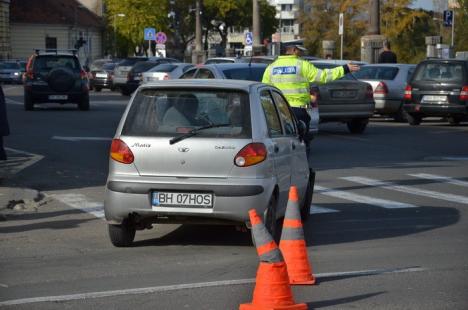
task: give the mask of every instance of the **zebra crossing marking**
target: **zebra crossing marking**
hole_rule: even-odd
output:
[[[85,195],[81,194],[75,194],[69,193],[71,194],[49,194],[54,198],[71,207],[93,215],[98,218],[104,218],[104,209],[103,203],[96,202],[90,201],[88,199]]]
[[[449,177],[431,174],[423,173],[419,173],[417,174],[408,174],[409,176],[413,176],[413,177],[431,180],[434,180],[440,182],[456,185],[466,187],[468,187],[468,182]]]
[[[415,187],[409,186],[397,185],[396,183],[385,181],[381,181],[365,177],[351,176],[349,177],[341,177],[340,179],[346,180],[348,181],[365,185],[378,187],[390,190],[412,194],[427,197],[453,202],[457,203],[468,204],[468,197],[452,194],[447,194],[439,192],[421,189]]]

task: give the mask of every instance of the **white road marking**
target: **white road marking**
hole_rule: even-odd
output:
[[[424,157],[423,160],[428,161],[439,161],[443,160],[450,161],[468,161],[468,157],[464,156],[442,156],[438,157],[432,156],[428,156],[430,157]]]
[[[111,141],[112,139],[113,138],[105,137],[82,137],[64,136],[54,136],[50,139],[69,141],[75,142],[80,141]]]
[[[50,194],[50,196],[66,204],[71,207],[93,215],[98,218],[104,218],[104,214],[103,203],[96,202],[90,201],[88,199],[85,195],[81,194],[75,194],[69,193],[71,194]]]
[[[405,208],[414,208],[418,206],[412,204],[404,203],[383,199],[370,197],[341,190],[328,189],[328,188],[316,185],[314,188],[315,193],[329,196],[333,197],[365,204],[371,205],[388,209]]]
[[[466,187],[468,187],[468,182],[449,177],[431,174],[421,173],[417,174],[409,174],[407,175],[411,176],[424,179],[433,180],[440,182]]]
[[[390,182],[386,182],[364,177],[350,176],[352,177],[340,177],[342,179],[353,182],[370,186],[374,186],[382,188],[411,194],[416,195],[438,199],[457,203],[468,204],[468,197],[452,194],[447,194],[434,191],[426,190],[408,186],[397,185],[397,184]]]
[[[118,296],[155,293],[189,289],[238,285],[242,285],[255,283],[255,279],[239,279],[237,280],[231,280],[183,284],[130,289],[95,292],[91,292],[78,294],[51,296],[27,298],[10,300],[0,302],[0,306],[6,306],[44,302],[59,302],[89,299]],[[339,272],[331,273],[316,274],[315,277],[319,279],[324,278],[346,276],[358,276],[405,273],[426,271],[427,269],[419,267],[410,267],[408,268],[376,269],[356,271]]]
[[[330,213],[341,212],[338,210],[332,209],[316,206],[318,205],[311,205],[310,208],[310,214],[317,214]]]
[[[9,156],[6,161],[0,161],[0,171],[4,171],[8,174],[15,174],[28,167],[36,163],[44,158],[44,156],[24,151],[11,148],[5,147],[5,150],[22,155],[24,155],[19,157],[13,156],[15,157]]]

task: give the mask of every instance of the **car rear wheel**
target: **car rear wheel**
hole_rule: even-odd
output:
[[[26,111],[30,111],[34,109],[34,102],[30,93],[25,91],[24,94],[24,108]]]
[[[411,126],[420,125],[421,121],[422,121],[422,117],[420,115],[410,114],[408,112],[407,116],[408,124],[413,125]]]
[[[312,169],[308,170],[310,171],[308,183],[307,188],[305,194],[304,201],[301,207],[301,218],[303,223],[304,223],[308,220],[310,213],[310,208],[312,201],[315,182],[315,173]]]
[[[89,110],[90,106],[89,99],[89,94],[86,94],[82,96],[81,100],[78,105],[79,109],[83,111],[85,111]]]
[[[352,119],[352,120],[347,122],[347,126],[350,132],[354,134],[359,134],[363,133],[367,126],[369,119]]]
[[[109,236],[112,244],[117,247],[127,247],[131,246],[134,240],[136,231],[136,226],[132,225],[127,221],[125,221],[119,225],[113,225],[109,224],[108,227]]]
[[[450,125],[460,125],[458,124],[462,121],[462,117],[460,116],[449,116],[447,119]]]

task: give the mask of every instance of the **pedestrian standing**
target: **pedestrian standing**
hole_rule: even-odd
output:
[[[306,125],[306,132],[308,132],[310,121],[310,117],[306,109],[310,104],[310,83],[323,84],[340,78],[350,72],[354,72],[360,69],[358,65],[352,64],[348,64],[329,69],[319,69],[309,62],[300,58],[302,52],[306,50],[302,45],[291,45],[286,48],[286,55],[280,56],[272,63],[265,70],[262,81],[264,83],[271,84],[280,89],[288,101],[297,119],[303,121]],[[309,157],[310,149],[310,138],[305,136],[304,140],[306,147],[307,157]]]
[[[3,143],[3,138],[4,136],[8,136],[10,132],[9,130],[9,126],[7,116],[6,106],[5,99],[2,87],[0,84],[0,160],[6,160],[7,158]]]
[[[379,56],[378,63],[397,63],[397,57],[395,53],[391,50],[391,46],[389,41],[384,41],[383,46],[383,51]]]

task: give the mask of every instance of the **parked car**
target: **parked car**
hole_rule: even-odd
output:
[[[124,59],[118,63],[118,64],[114,69],[113,76],[112,74],[113,85],[116,89],[117,88],[125,87],[127,80],[128,73],[136,63],[140,61],[145,61],[149,59],[146,57],[130,57]]]
[[[91,67],[91,77],[89,81],[90,88],[96,90],[94,91],[100,92],[102,89],[107,88],[111,90],[115,90],[114,84],[112,81],[112,77],[114,70],[117,65],[117,62],[107,62],[102,65],[99,69]]]
[[[169,64],[161,64],[143,73],[142,78],[142,83],[149,83],[155,81],[171,79],[176,79],[190,68],[194,67],[194,65],[189,63],[171,63]]]
[[[159,59],[143,61],[137,62],[130,70],[127,75],[127,81],[125,85],[120,87],[122,95],[126,95],[127,96],[134,92],[142,82],[143,78],[143,73],[161,64],[170,63],[174,62],[176,60],[165,58],[159,58]]]
[[[208,58],[204,63],[205,65],[212,64],[231,63],[244,62],[244,58],[240,57],[211,57],[213,58]]]
[[[404,109],[408,115],[408,123],[411,125],[419,125],[424,117],[446,117],[451,125],[455,125],[467,118],[468,112],[468,60],[454,59],[427,59],[418,64],[413,75],[405,89],[404,100]]]
[[[4,62],[0,62],[0,82],[9,83],[14,83],[18,84],[22,83],[22,76],[24,72],[24,70],[20,61],[2,61]]]
[[[24,79],[24,106],[25,110],[33,110],[35,104],[53,102],[62,104],[71,103],[77,103],[80,110],[89,110],[90,106],[89,101],[89,90],[87,74],[83,69],[78,58],[74,52],[56,50],[52,52],[48,50],[44,52],[36,49],[36,53],[29,58]]]
[[[354,77],[362,81],[371,84],[373,89],[375,105],[375,114],[388,115],[392,117],[397,121],[406,121],[406,114],[403,109],[403,97],[406,85],[413,73],[417,65],[411,64],[370,64],[361,67],[360,71],[353,73]]]
[[[262,81],[264,72],[268,65],[261,63],[254,63],[250,64],[246,63],[220,63],[222,64],[204,65],[200,65],[194,68],[188,70],[179,78],[184,79],[192,78],[199,79],[236,79],[241,80]],[[309,125],[309,133],[313,136],[317,134],[319,130],[319,108],[313,101],[311,105],[307,110],[311,118],[311,121]]]
[[[277,234],[280,223],[279,219],[284,216],[290,186],[294,184],[298,187],[300,203],[304,216],[308,215],[313,192],[313,174],[309,169],[303,139],[305,124],[296,120],[286,100],[277,88],[259,82],[231,80],[183,80],[177,79],[142,85],[132,97],[116,131],[110,151],[109,172],[107,181],[104,206],[111,242],[116,246],[131,246],[136,230],[150,228],[152,223],[179,223],[248,224],[248,210],[253,208],[264,215],[265,223],[272,234]]]
[[[320,111],[320,122],[342,122],[347,124],[348,130],[352,133],[359,134],[364,132],[371,116],[373,115],[375,106],[372,87],[370,84],[358,80],[351,74],[347,74],[341,79],[321,85],[311,83],[311,95],[312,101],[317,103]],[[348,62],[342,62],[336,61],[328,62],[320,60],[321,61],[311,61],[318,69],[330,69]]]

